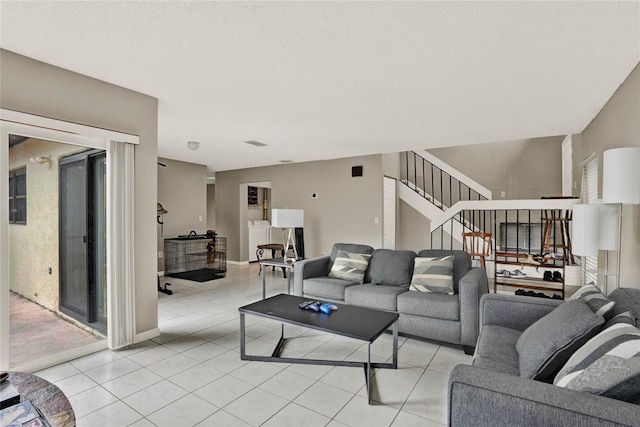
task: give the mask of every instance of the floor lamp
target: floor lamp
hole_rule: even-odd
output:
[[[284,261],[286,262],[298,260],[298,255],[294,235],[294,229],[303,227],[304,219],[304,211],[301,209],[272,209],[272,226],[279,228],[288,229],[288,236],[285,241],[283,229],[283,235]],[[290,245],[293,249],[295,258],[291,259],[287,257]]]
[[[617,218],[617,236],[616,249],[617,253],[616,284],[616,289],[620,285],[620,251],[622,232],[622,217],[623,213],[622,204],[640,204],[640,148],[636,147],[623,147],[604,151],[603,156],[603,202],[606,204],[612,204],[617,205],[615,209],[615,215]]]
[[[573,206],[572,231],[572,253],[575,255],[597,257],[600,250],[616,250],[619,246],[619,222],[618,211],[615,205],[611,205],[603,204],[598,201],[593,204],[577,204]],[[608,294],[608,271],[604,272],[606,279],[604,292]],[[606,262],[608,269],[608,252],[605,253],[607,257]],[[587,272],[585,269],[585,276]]]

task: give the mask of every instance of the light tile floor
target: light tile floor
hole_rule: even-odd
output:
[[[230,266],[225,279],[202,283],[171,279],[173,295],[159,294],[159,337],[120,351],[106,350],[37,372],[61,388],[72,403],[79,427],[120,426],[439,426],[447,424],[447,405],[446,400],[448,376],[455,364],[471,362],[459,346],[399,337],[399,369],[377,369],[374,380],[374,405],[367,405],[364,371],[358,368],[241,361],[239,354],[239,322],[238,307],[260,299],[262,290],[257,265]],[[285,336],[300,336],[285,345],[284,355],[366,361],[366,344],[357,341],[287,325]],[[279,336],[281,324],[262,318],[247,316],[247,352],[251,354],[270,354]],[[378,362],[391,359],[392,335],[386,333],[372,345],[372,358]],[[286,282],[281,272],[267,272],[267,295],[286,292]]]

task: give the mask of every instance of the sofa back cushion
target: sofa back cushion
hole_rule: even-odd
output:
[[[595,313],[580,299],[566,301],[551,312],[528,327],[520,336],[516,344],[516,349],[519,355],[520,377],[544,381],[552,380],[555,373],[559,371],[572,354],[599,331],[604,322],[603,317]]]
[[[369,267],[365,275],[365,282],[378,285],[393,286],[401,286],[408,287],[411,282],[413,271],[413,263],[416,256],[415,252],[404,250],[376,249],[373,253],[369,262]]]
[[[458,293],[458,285],[459,281],[471,268],[471,258],[467,252],[459,250],[445,250],[427,249],[419,252],[418,257],[435,257],[440,258],[445,256],[454,255],[453,270],[453,275],[454,289],[455,293]]]
[[[330,260],[326,274],[329,274],[338,255],[338,251],[343,251],[351,253],[365,254],[369,255],[373,253],[374,249],[373,247],[366,245],[357,244],[339,243],[335,243],[332,248],[332,251],[330,255]]]
[[[636,326],[640,327],[640,289],[630,288],[617,288],[607,296],[608,298],[616,303],[613,312],[614,310],[613,316],[628,311],[634,317]]]

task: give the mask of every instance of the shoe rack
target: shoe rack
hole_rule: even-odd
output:
[[[560,294],[563,300],[565,297],[565,260],[564,256],[559,257],[558,255],[537,256],[523,253],[507,252],[495,252],[494,257],[495,262],[494,277],[494,292],[495,294],[498,286],[513,287],[528,290],[546,291]]]

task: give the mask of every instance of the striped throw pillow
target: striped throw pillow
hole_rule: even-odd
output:
[[[568,300],[582,299],[589,307],[593,312],[602,316],[607,320],[614,314],[612,310],[615,305],[615,301],[609,300],[601,291],[598,287],[592,284],[590,284],[582,287],[573,295]]]
[[[604,330],[613,325],[620,323],[629,324],[633,326],[637,326],[635,318],[630,311],[626,311],[616,315],[609,320],[603,327]]]
[[[337,253],[328,277],[352,281],[362,284],[371,256],[370,254],[363,254],[355,253],[339,250]]]
[[[558,386],[600,395],[636,404],[640,403],[640,330],[628,324],[618,323],[604,330],[590,340],[573,354],[555,378],[554,384]]]
[[[411,283],[409,289],[414,291],[443,293],[452,295],[454,294],[453,271],[453,263],[454,257],[451,255],[440,258],[430,257],[416,257],[414,263],[414,269]]]

